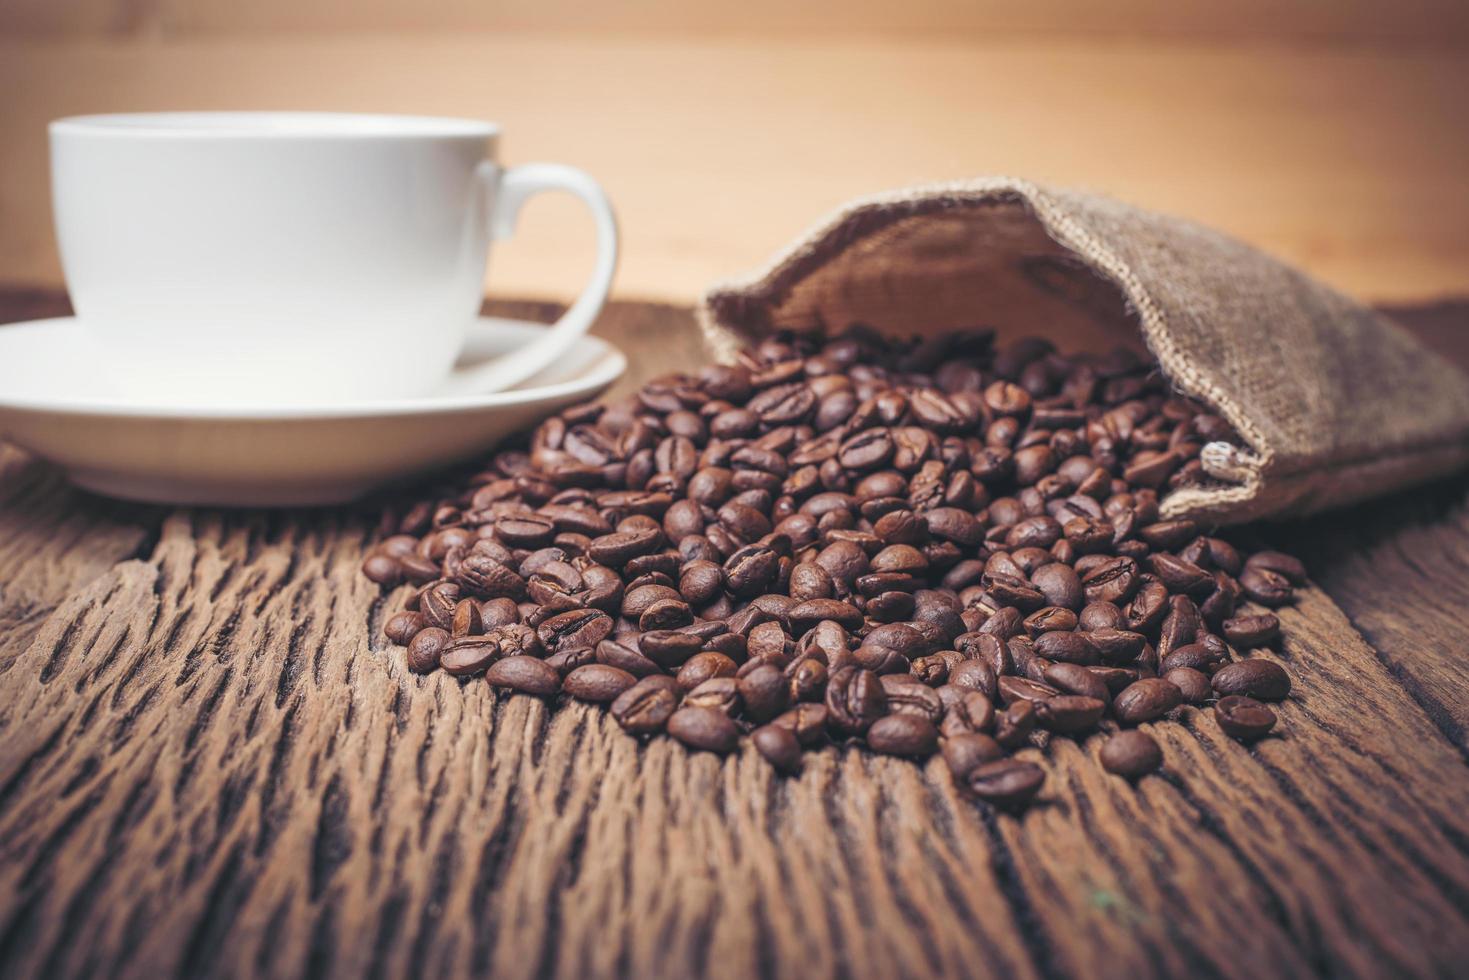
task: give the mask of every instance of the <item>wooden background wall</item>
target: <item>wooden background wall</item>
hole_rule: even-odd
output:
[[[1167,0],[806,0],[632,0],[443,0],[0,0],[0,281],[46,284],[61,281],[50,225],[44,126],[50,118],[73,113],[178,108],[311,108],[482,116],[505,123],[507,160],[553,159],[583,166],[603,179],[622,213],[625,250],[620,295],[689,300],[711,280],[747,269],[845,198],[914,181],[1004,172],[1095,188],[1221,226],[1369,299],[1396,300],[1469,292],[1469,5],[1459,0],[1239,0],[1203,4]],[[558,297],[577,287],[590,262],[590,229],[569,201],[545,200],[528,209],[520,239],[494,256],[493,290]]]

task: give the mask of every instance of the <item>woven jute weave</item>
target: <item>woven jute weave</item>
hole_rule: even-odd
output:
[[[1177,390],[1206,402],[1233,425],[1249,448],[1211,442],[1200,454],[1210,482],[1174,491],[1163,500],[1164,514],[1227,522],[1310,512],[1340,506],[1442,475],[1469,463],[1469,378],[1377,313],[1265,254],[1210,229],[1090,194],[1044,187],[1014,178],[989,178],[889,192],[848,204],[750,278],[715,285],[706,296],[700,320],[713,356],[728,361],[743,342],[776,331],[808,332],[860,322],[902,335],[990,325],[1004,335],[1064,333],[1070,343],[1101,349],[1139,336]]]

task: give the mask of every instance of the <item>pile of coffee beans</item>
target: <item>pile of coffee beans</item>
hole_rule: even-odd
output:
[[[730,753],[744,736],[780,771],[798,770],[804,751],[835,741],[914,759],[941,752],[959,785],[994,804],[1021,805],[1039,790],[1044,770],[1011,754],[1050,737],[1110,731],[1099,758],[1107,770],[1134,779],[1161,765],[1158,743],[1135,727],[1186,706],[1211,704],[1219,729],[1243,741],[1268,734],[1292,682],[1274,660],[1245,653],[1276,641],[1280,623],[1268,609],[1289,602],[1305,574],[1299,561],[1274,551],[1247,555],[1191,520],[1160,519],[1159,494],[1207,480],[1198,456],[1204,443],[1238,440],[1226,421],[1171,391],[1152,365],[1130,352],[1064,355],[1037,338],[999,346],[986,330],[897,342],[856,326],[822,339],[778,335],[743,353],[738,363],[655,380],[624,401],[577,406],[541,424],[526,446],[504,450],[444,496],[392,516],[389,536],[365,559],[364,574],[381,585],[417,587],[384,628],[414,671],[476,676],[512,692],[598,703],[632,736],[671,736],[693,749]]]

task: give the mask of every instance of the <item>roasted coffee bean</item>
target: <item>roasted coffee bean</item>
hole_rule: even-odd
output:
[[[1123,664],[1131,662],[1143,653],[1146,643],[1146,637],[1140,633],[1124,630],[1108,628],[1102,628],[1088,631],[1085,636],[1101,661],[1110,664]]]
[[[1126,617],[1118,606],[1110,602],[1102,601],[1086,604],[1079,614],[1079,629],[1090,632],[1107,629],[1117,630],[1126,628]]]
[[[1182,547],[1197,536],[1199,532],[1198,525],[1189,519],[1158,522],[1141,528],[1137,535],[1152,548],[1162,550],[1174,550]]]
[[[1277,551],[1262,551],[1251,555],[1245,562],[1245,568],[1268,570],[1281,576],[1292,585],[1305,585],[1307,574],[1304,564],[1298,559]]]
[[[1236,581],[1222,571],[1214,573],[1215,590],[1199,604],[1199,609],[1206,624],[1211,628],[1218,629],[1222,623],[1234,615],[1237,605],[1243,594]]]
[[[943,736],[940,745],[945,762],[956,780],[962,784],[970,772],[986,763],[996,761],[1004,756],[1005,750],[993,737],[979,732],[966,732]]]
[[[768,722],[786,710],[790,703],[790,692],[783,671],[778,667],[768,664],[761,664],[739,677],[737,684],[739,693],[746,712],[752,720],[761,723]]]
[[[1033,701],[1021,700],[1011,704],[996,716],[995,738],[1002,745],[1008,748],[1018,748],[1028,743],[1030,734],[1034,730],[1036,719]]]
[[[1211,672],[1216,665],[1227,656],[1227,651],[1215,651],[1201,642],[1181,647],[1161,659],[1158,669],[1163,673],[1180,668],[1189,668],[1207,673]]]
[[[988,732],[994,727],[995,711],[991,699],[982,692],[974,691],[962,692],[951,704],[945,708],[940,724],[941,733],[946,736],[957,735],[972,732]]]
[[[454,676],[470,676],[484,672],[500,655],[499,645],[494,639],[484,636],[462,636],[452,640],[440,653],[440,665],[445,672]]]
[[[968,790],[983,800],[1002,807],[1018,807],[1027,804],[1037,793],[1044,782],[1044,771],[1033,763],[1012,759],[1004,759],[978,765],[965,776],[965,784]]]
[[[999,602],[1024,612],[1038,609],[1046,603],[1046,596],[1038,590],[1031,587],[1023,578],[1005,575],[992,575],[987,583],[989,593]]]
[[[933,537],[952,543],[966,549],[976,547],[983,539],[983,527],[970,513],[958,507],[947,506],[932,508],[926,511],[922,519],[924,525]]]
[[[654,734],[662,731],[668,720],[677,708],[679,697],[673,678],[660,675],[646,677],[624,690],[610,705],[610,714],[627,733],[637,735]]]
[[[685,691],[690,691],[706,681],[718,677],[734,677],[739,667],[729,656],[713,651],[704,651],[693,656],[680,667],[676,676],[679,687]]]
[[[550,519],[536,514],[524,514],[501,518],[495,522],[495,536],[510,547],[537,548],[549,543],[556,531],[556,524]]]
[[[1188,667],[1177,667],[1167,670],[1163,675],[1163,679],[1173,684],[1180,690],[1186,704],[1201,704],[1213,697],[1213,692],[1209,677],[1201,671]]]
[[[663,673],[662,667],[642,654],[639,650],[625,644],[611,640],[604,640],[594,648],[594,662],[606,664],[626,671],[636,677],[644,677]]]
[[[1221,696],[1234,695],[1243,695],[1262,701],[1282,701],[1291,691],[1291,681],[1289,675],[1278,665],[1268,660],[1255,658],[1235,662],[1220,669],[1212,678],[1213,689]]]
[[[1213,590],[1215,584],[1212,575],[1192,562],[1166,553],[1159,553],[1152,556],[1150,562],[1153,571],[1172,593],[1199,596],[1206,595]]]
[[[455,582],[440,582],[427,589],[419,598],[419,609],[428,624],[447,631],[452,629],[454,613],[460,598],[460,588]]]
[[[662,600],[679,600],[683,597],[678,590],[666,585],[658,584],[644,584],[626,591],[621,608],[621,614],[629,619],[637,620],[652,606]]]
[[[457,579],[460,586],[470,595],[486,598],[507,597],[515,600],[525,594],[526,584],[525,579],[501,561],[486,554],[471,553],[460,564]]]
[[[394,615],[385,623],[383,631],[386,638],[393,643],[405,646],[409,644],[412,639],[428,625],[423,615],[415,611],[404,611]]]
[[[1043,608],[1028,616],[1024,621],[1025,628],[1033,639],[1044,633],[1062,631],[1073,635],[1078,625],[1078,618],[1075,612],[1063,607],[1052,606]]]
[[[829,573],[823,568],[813,562],[803,562],[792,566],[788,584],[789,591],[792,597],[802,601],[833,598],[835,591],[835,584]]]
[[[1192,521],[1160,519],[1167,494],[1202,480],[1201,445],[1239,441],[1224,420],[1169,389],[1154,365],[1132,354],[1068,355],[1039,340],[994,347],[983,330],[895,341],[864,327],[833,324],[827,332],[776,333],[739,355],[740,364],[660,377],[618,404],[577,406],[547,420],[521,447],[501,450],[466,481],[386,522],[388,537],[365,557],[363,573],[387,589],[407,580],[418,587],[383,632],[408,648],[411,669],[485,674],[495,686],[602,702],[631,734],[658,733],[683,708],[676,738],[728,752],[745,730],[779,769],[798,766],[799,749],[833,736],[904,756],[930,753],[941,731],[950,767],[964,777],[1000,763],[980,784],[995,799],[1024,800],[1039,783],[1039,770],[999,757],[1028,744],[1038,723],[1056,737],[1093,730],[1109,708],[1125,726],[1219,696],[1285,697],[1290,681],[1267,660],[1230,662],[1231,650],[1271,644],[1280,630],[1274,616],[1238,613],[1242,601],[1281,606],[1306,579],[1301,563],[1278,553],[1245,554]]]
[[[739,736],[739,729],[725,712],[710,707],[686,706],[680,708],[669,717],[666,723],[666,731],[689,748],[723,754],[735,749]]]
[[[410,670],[417,673],[428,673],[439,668],[443,652],[452,641],[449,633],[440,627],[426,627],[414,635],[408,646],[407,661]]]
[[[996,672],[989,662],[976,659],[962,662],[959,666],[951,669],[949,681],[953,686],[981,692],[992,698],[998,693]],[[1008,661],[1008,653],[1004,656]]]
[[[829,679],[825,696],[830,725],[841,734],[861,735],[887,710],[886,694],[878,675],[870,670],[851,667],[836,672]]]
[[[1104,705],[1110,701],[1111,695],[1104,681],[1093,670],[1071,663],[1060,662],[1051,664],[1043,670],[1044,681],[1064,693],[1083,696],[1101,701]]]
[[[1109,737],[1100,750],[1099,757],[1103,768],[1109,772],[1128,779],[1137,779],[1160,768],[1163,760],[1162,752],[1156,741],[1148,734],[1135,730],[1126,730]]]
[[[1098,663],[1100,655],[1092,633],[1058,631],[1041,633],[1033,641],[1035,653],[1048,660],[1065,662],[1084,665]]]
[[[1280,573],[1262,566],[1247,565],[1239,577],[1239,583],[1245,594],[1252,600],[1271,607],[1276,607],[1289,603],[1293,597],[1293,589],[1289,580]]]
[[[809,747],[819,744],[826,738],[830,713],[823,703],[800,703],[776,718],[773,724],[786,728],[794,734],[802,746]]]
[[[888,712],[894,713],[916,714],[937,725],[944,713],[943,703],[939,695],[930,687],[905,674],[884,675],[881,679],[887,700]]]
[[[546,653],[535,631],[529,627],[521,624],[511,624],[488,631],[485,636],[492,638],[499,645],[502,656],[526,655],[540,657]]]
[[[638,641],[640,652],[650,660],[666,670],[676,670],[692,657],[703,649],[703,642],[699,637],[674,630],[660,630],[642,634]]]
[[[792,773],[800,769],[802,750],[800,742],[790,728],[772,723],[757,728],[750,733],[751,740],[757,751],[777,770],[784,773]]]
[[[662,537],[662,530],[655,528],[644,528],[639,530],[612,533],[594,539],[589,549],[589,556],[598,563],[615,568],[620,568],[636,557],[649,553],[657,548]]]
[[[638,618],[639,629],[645,632],[663,630],[678,629],[692,624],[694,620],[692,609],[680,598],[665,598],[652,603]]]
[[[724,589],[724,574],[721,566],[709,561],[693,561],[684,565],[680,573],[678,591],[684,601],[696,606],[701,606],[719,597]]]
[[[513,655],[496,661],[487,669],[486,678],[491,685],[530,695],[546,697],[556,694],[561,688],[561,679],[554,669],[541,660],[531,656]]]
[[[1087,602],[1105,601],[1115,603],[1121,603],[1130,599],[1140,584],[1137,562],[1130,557],[1115,557],[1105,561],[1082,576],[1082,585]]]
[[[1244,649],[1268,645],[1275,640],[1279,633],[1279,619],[1273,614],[1265,614],[1244,615],[1225,620],[1222,625],[1222,631],[1225,639],[1235,646]]]
[[[775,621],[761,623],[751,628],[747,640],[747,655],[751,658],[776,657],[788,657],[792,651],[791,639],[781,624]]]
[[[545,650],[551,652],[571,648],[594,647],[611,633],[614,624],[611,617],[597,609],[579,609],[558,614],[543,621],[537,629],[536,634]]]
[[[1170,682],[1160,678],[1143,678],[1131,684],[1120,692],[1113,700],[1113,711],[1120,723],[1132,725],[1157,719],[1181,704],[1183,700],[1182,692]]]
[[[595,649],[591,648],[570,648],[561,650],[546,657],[544,661],[547,665],[552,667],[563,680],[572,672],[581,667],[596,663]]]
[[[1092,697],[1062,694],[1035,703],[1036,720],[1041,726],[1051,731],[1066,734],[1075,734],[1091,730],[1096,727],[1106,709],[1106,701]]]
[[[1126,609],[1126,629],[1140,633],[1152,634],[1159,626],[1170,609],[1167,589],[1161,582],[1153,581],[1142,585]]]
[[[451,635],[458,638],[478,635],[484,633],[484,624],[478,603],[472,599],[461,599],[455,607],[450,628]]]
[[[771,547],[755,544],[736,550],[725,563],[724,569],[727,586],[730,592],[737,596],[747,598],[761,594],[774,582],[779,572],[780,556]]]
[[[365,559],[362,566],[362,572],[370,580],[377,584],[390,588],[396,586],[403,578],[403,570],[397,559],[382,552],[374,552]]]
[[[932,687],[936,687],[945,683],[948,679],[951,663],[956,666],[963,660],[956,655],[948,659],[941,654],[934,654],[915,658],[910,664],[911,676],[923,684]]]
[[[732,717],[740,710],[741,702],[737,678],[720,677],[707,680],[685,695],[683,705],[714,708]]]
[[[562,682],[563,691],[577,700],[595,703],[612,702],[637,682],[637,678],[627,671],[601,663],[591,663],[571,671]]]
[[[1039,702],[1058,695],[1060,691],[1046,684],[1020,677],[1003,676],[998,679],[998,692],[1000,701],[1008,705],[1018,701]]]
[[[1276,725],[1277,717],[1270,708],[1247,696],[1232,695],[1221,698],[1215,706],[1214,716],[1221,730],[1228,736],[1243,741],[1254,741],[1266,735]]]
[[[415,553],[399,556],[397,561],[403,578],[408,582],[415,585],[424,585],[438,578],[444,571],[440,563]]]
[[[1073,567],[1061,562],[1052,562],[1035,569],[1030,575],[1031,586],[1040,592],[1051,605],[1074,611],[1080,611],[1085,601],[1085,594],[1081,579]]]
[[[849,603],[834,599],[824,598],[808,599],[790,608],[786,615],[793,636],[799,637],[822,621],[830,620],[849,630],[856,630],[863,625],[863,612]]]
[[[836,460],[847,470],[870,470],[881,466],[892,458],[895,448],[892,436],[887,428],[874,428],[862,431],[843,442],[838,450]]]
[[[866,731],[866,741],[869,747],[878,753],[912,757],[924,757],[932,754],[937,748],[938,733],[932,721],[919,714],[902,712],[887,715],[875,721]]]

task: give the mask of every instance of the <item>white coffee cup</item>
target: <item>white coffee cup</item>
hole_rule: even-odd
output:
[[[66,281],[77,316],[120,390],[141,400],[204,405],[323,405],[495,390],[517,383],[552,361],[587,330],[608,295],[616,263],[617,233],[613,212],[597,182],[578,170],[548,163],[504,168],[497,163],[498,126],[483,122],[423,117],[313,113],[205,113],[112,114],[61,119],[50,125],[54,213]],[[595,218],[598,251],[592,279],[579,298],[544,337],[492,363],[455,371],[454,363],[480,307],[490,241],[509,236],[524,200],[547,189],[569,191],[583,200]]]

